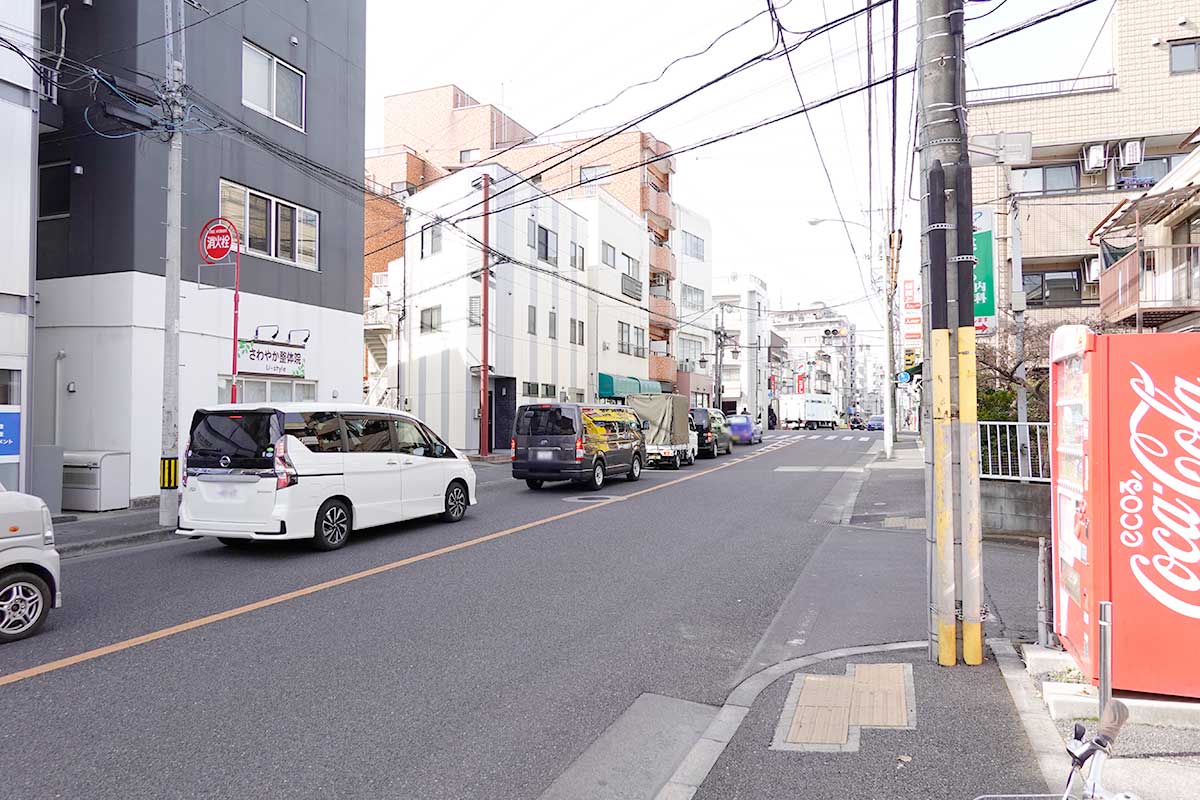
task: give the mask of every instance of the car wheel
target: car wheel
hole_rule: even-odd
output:
[[[15,570],[0,577],[0,643],[14,641],[34,635],[43,625],[53,601],[49,587],[41,577],[29,572]]]
[[[525,481],[529,489],[534,490],[538,490],[542,488],[544,484],[544,480],[530,478]]]
[[[640,479],[642,469],[642,465],[640,456],[634,455],[629,472],[626,475],[626,480],[630,482],[634,482]]]
[[[593,466],[592,472],[590,478],[586,480],[584,484],[587,489],[593,491],[599,490],[603,486],[605,479],[605,469],[603,461],[596,461]]]
[[[352,530],[352,522],[350,510],[346,503],[337,499],[330,499],[324,502],[318,511],[316,519],[313,544],[315,549],[326,551],[338,549],[344,545]]]
[[[683,460],[677,451],[676,452],[671,463],[671,468],[674,470],[679,470],[683,464]]]
[[[236,548],[245,548],[250,546],[253,542],[253,540],[240,538],[228,537],[217,537],[219,542],[227,547]]]
[[[446,490],[444,510],[442,516],[443,521],[452,523],[461,521],[465,516],[469,504],[469,500],[466,488],[462,483],[456,480],[451,483]]]

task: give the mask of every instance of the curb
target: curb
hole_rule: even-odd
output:
[[[130,533],[78,542],[66,542],[58,544],[56,548],[61,558],[69,558],[95,552],[117,549],[130,546],[161,541],[166,541],[174,537],[174,528],[158,528],[153,530]]]
[[[853,656],[903,650],[928,648],[928,641],[921,640],[842,648],[790,659],[765,668],[742,680],[729,695],[717,715],[678,766],[668,781],[655,796],[655,800],[690,800],[698,790],[737,731],[758,696],[769,686],[781,677],[795,671],[824,661],[841,659]]]

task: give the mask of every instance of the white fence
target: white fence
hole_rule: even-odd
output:
[[[1038,482],[1049,483],[1051,466],[1049,423],[979,422],[979,446],[980,478],[987,479]]]

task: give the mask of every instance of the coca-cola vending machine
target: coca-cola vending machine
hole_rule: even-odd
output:
[[[1111,601],[1113,608],[1113,689],[1200,698],[1200,674],[1195,655],[1200,652],[1200,333],[1098,335],[1083,326],[1065,326],[1055,330],[1050,345],[1051,371],[1052,524],[1054,551],[1054,628],[1061,641],[1093,684],[1099,682],[1099,602]]]

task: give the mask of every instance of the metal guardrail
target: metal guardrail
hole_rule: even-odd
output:
[[[1105,74],[1060,80],[1036,82],[994,87],[984,87],[967,90],[967,106],[1041,97],[1114,90],[1116,86],[1116,74]]]
[[[1041,422],[1026,423],[990,421],[979,423],[979,448],[980,478],[989,479],[1048,483],[1050,479],[1050,446],[1049,423]],[[1022,447],[1027,434],[1028,440],[1028,469],[1023,469]]]

